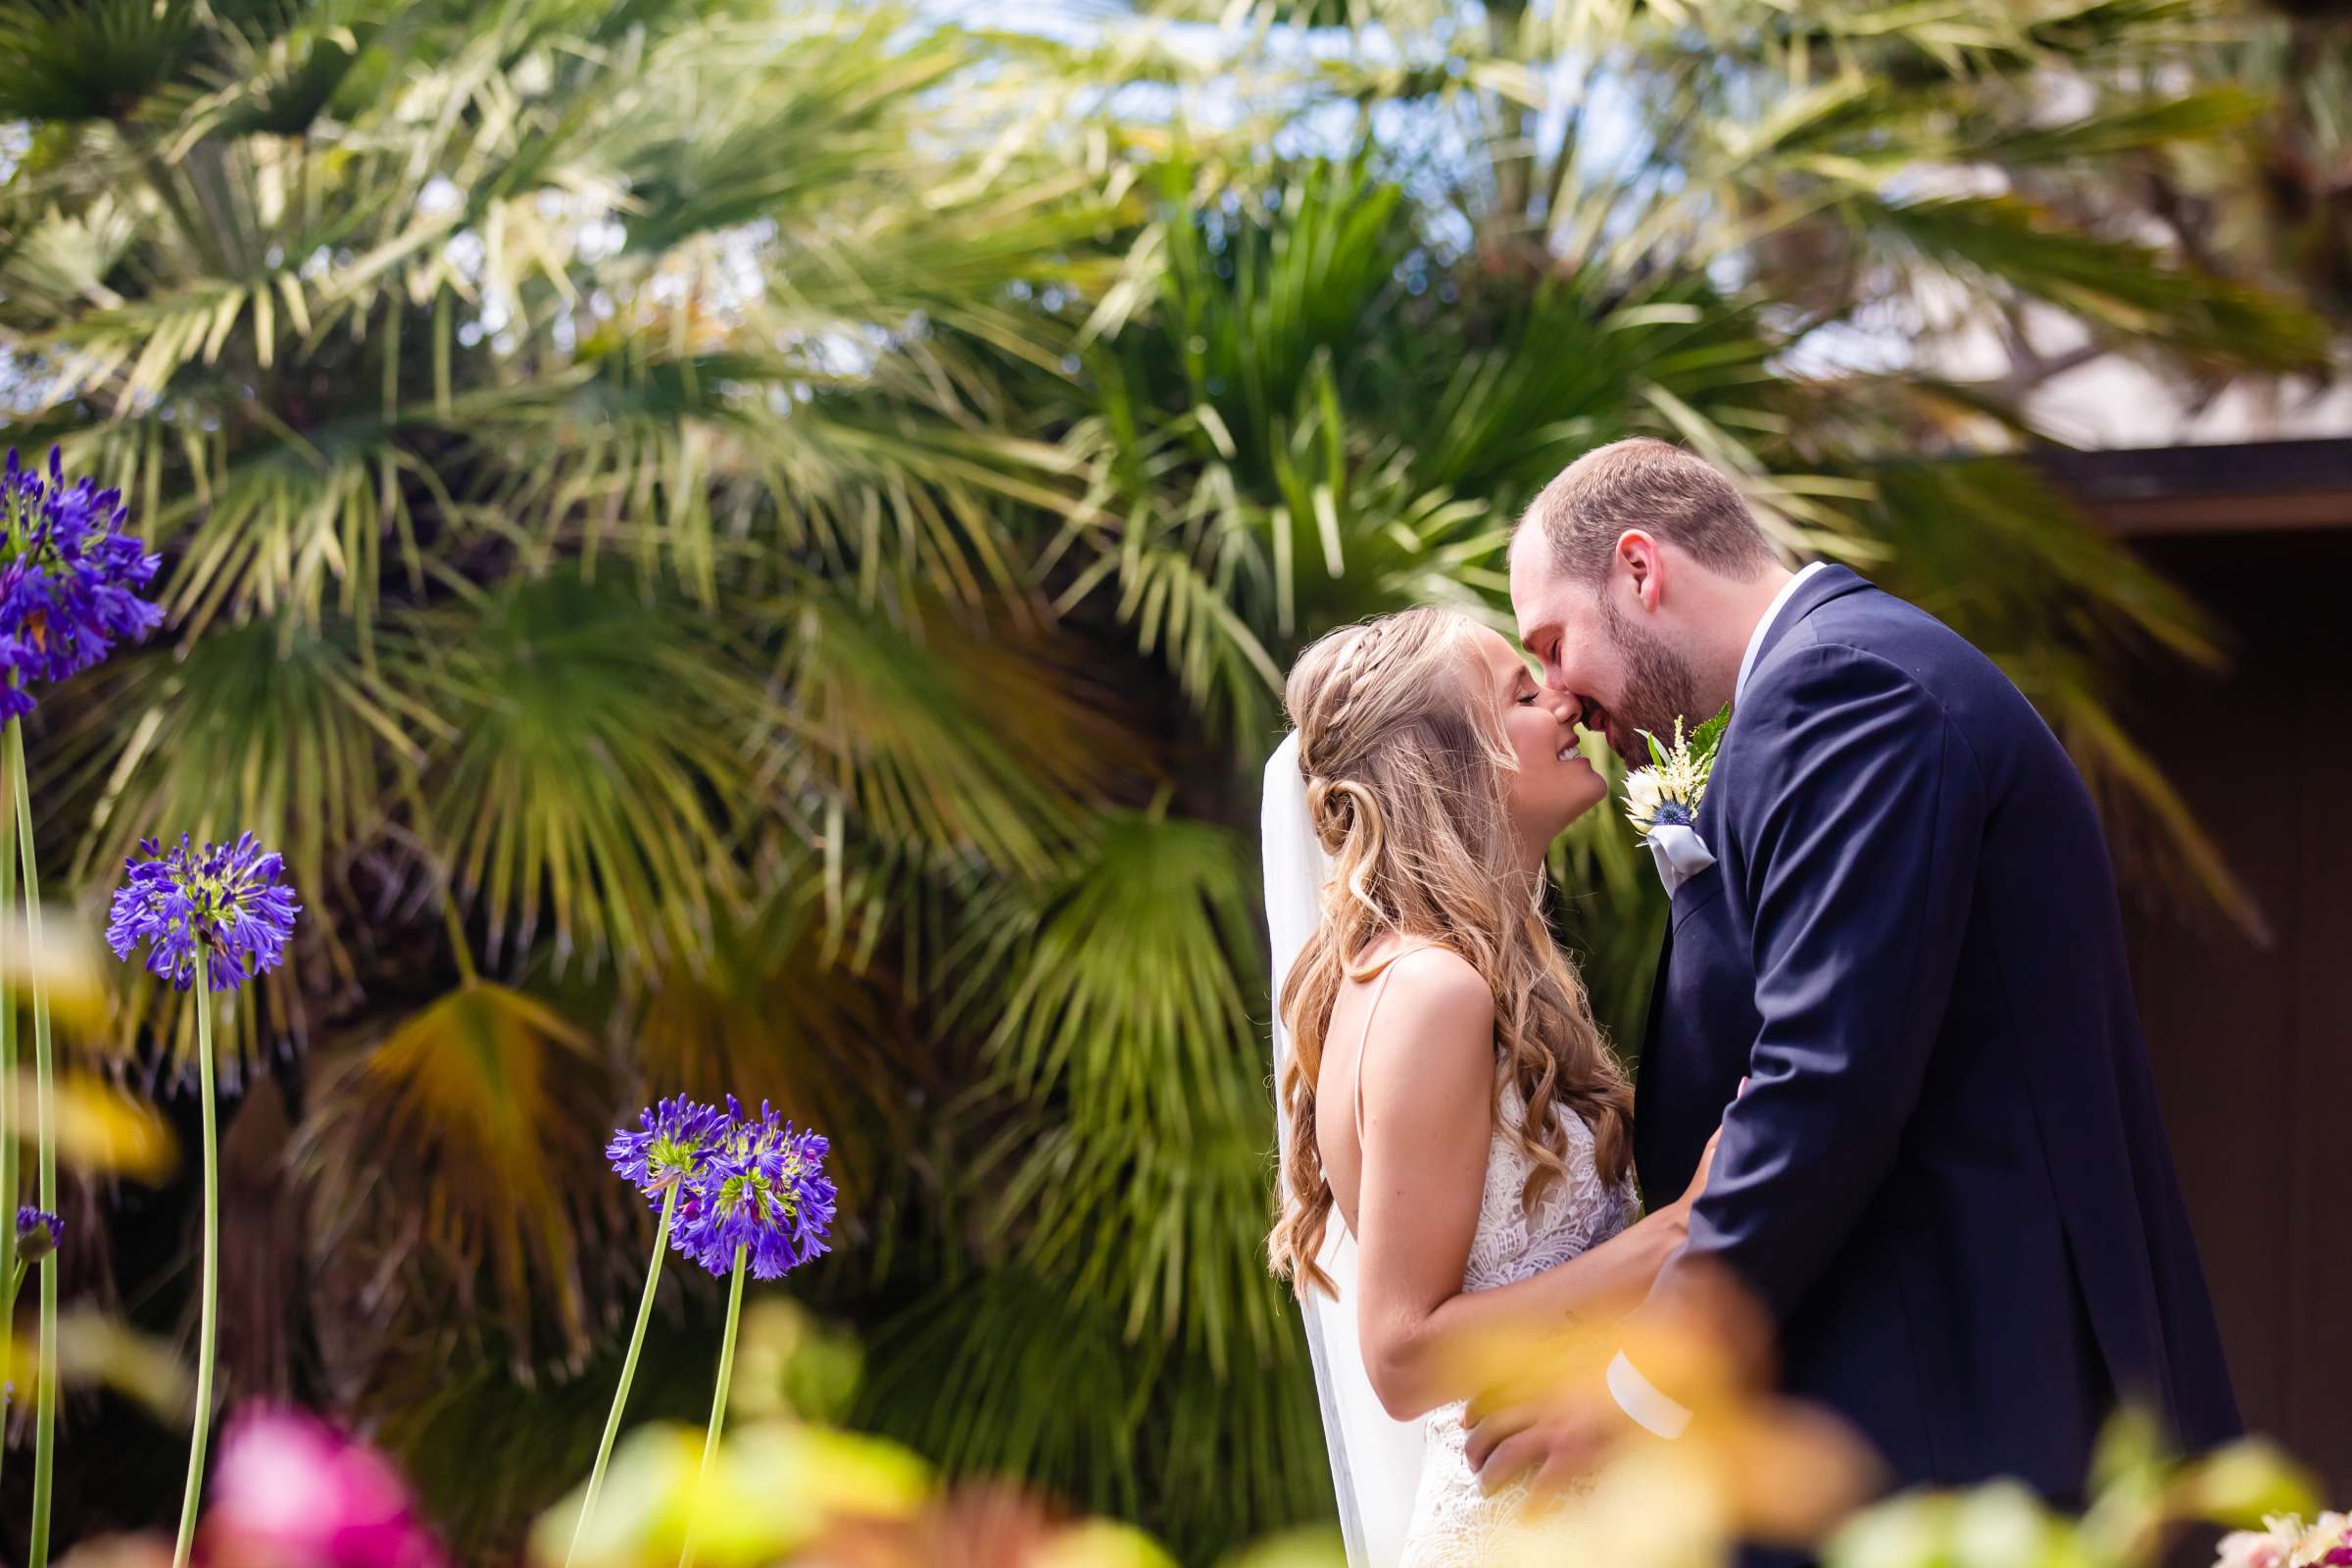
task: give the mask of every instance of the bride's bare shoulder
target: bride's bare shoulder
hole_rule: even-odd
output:
[[[1491,1018],[1494,1001],[1490,987],[1473,964],[1450,947],[1435,944],[1400,946],[1383,966],[1394,971],[1388,990],[1389,997],[1414,1009],[1435,1009],[1446,1012],[1482,1013]]]
[[[1377,1098],[1384,1087],[1408,1093],[1434,1079],[1482,1081],[1492,1071],[1494,1002],[1487,982],[1467,959],[1446,947],[1426,946],[1403,951],[1392,960],[1386,990],[1371,1020],[1363,1070],[1367,1092]]]

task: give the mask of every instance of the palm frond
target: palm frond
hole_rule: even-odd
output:
[[[66,122],[108,120],[127,115],[145,97],[177,77],[189,65],[200,36],[201,6],[190,0],[13,0],[0,10],[0,119]]]
[[[2092,170],[2097,162],[2180,142],[2213,140],[2245,129],[2273,109],[2270,95],[2237,87],[2211,87],[2149,101],[2129,101],[2054,124],[2000,122],[1981,140],[1963,143],[1970,154],[2014,170],[2042,165],[2080,165]]]
[[[1032,910],[998,900],[982,905],[957,968],[969,980],[1004,972],[1005,989],[985,1048],[1007,1093],[1066,1119],[1042,1138],[1021,1118],[976,1159],[996,1193],[989,1223],[1030,1266],[1125,1309],[1125,1334],[1183,1341],[1222,1372],[1234,1357],[1266,1352],[1280,1336],[1261,1280],[1267,1134],[1263,1048],[1249,1003],[1260,965],[1251,878],[1235,836],[1209,825],[1148,814],[1105,818],[1081,867]]]
[[[1193,405],[1215,408],[1245,468],[1262,475],[1274,453],[1268,435],[1298,416],[1301,387],[1318,357],[1342,352],[1356,338],[1367,309],[1388,288],[1406,242],[1398,221],[1402,192],[1358,167],[1312,163],[1280,195],[1280,222],[1260,211],[1245,211],[1232,222],[1191,217],[1207,192],[1190,165],[1174,161],[1161,172],[1160,197],[1171,213],[1164,222],[1163,327]]]
[[[1285,1298],[1267,1280],[1265,1242],[1271,1212],[1267,1198],[1271,1128],[1260,1104],[1250,1115],[1214,1123],[1200,1109],[1180,1139],[1143,1120],[1123,1132],[1081,1121],[1044,1134],[1008,1134],[1004,1145],[981,1155],[980,1167],[1001,1182],[1001,1197],[988,1217],[994,1236],[1009,1242],[1025,1265],[1068,1282],[1084,1298],[1123,1311],[1122,1332],[1130,1342],[1152,1338],[1183,1345],[1219,1377],[1271,1351],[1287,1331]]]
[[[737,818],[756,799],[750,745],[767,710],[763,695],[724,643],[690,612],[638,595],[614,580],[561,571],[535,581],[521,578],[479,605],[413,612],[385,631],[385,678],[407,700],[441,715],[447,737],[430,746],[422,774],[426,832],[466,899],[479,901],[494,962],[509,942],[527,949],[546,922],[560,962],[576,955],[633,964],[687,957],[707,948],[714,910],[741,899],[741,874],[730,857]]]
[[[1846,207],[1859,226],[1901,247],[1920,265],[1974,273],[1986,281],[2056,305],[2125,341],[2161,341],[2168,351],[2201,362],[2292,372],[2324,363],[2329,351],[2327,329],[2308,311],[2271,292],[2172,266],[2141,245],[2073,232],[2040,208],[2016,197],[1953,197],[1901,201],[1854,199]]]
[[[970,853],[1030,877],[1052,873],[1074,837],[1073,802],[1093,796],[1121,765],[1143,760],[1071,666],[1056,667],[1048,646],[1034,637],[983,637],[937,612],[897,622],[831,589],[809,588],[783,603],[783,679],[793,695],[778,727],[768,765],[787,782],[814,790],[838,811],[854,812],[858,831],[896,848],[949,856]]]
[[[588,1035],[532,997],[477,981],[436,1000],[375,1040],[336,1054],[319,1076],[290,1157],[308,1199],[329,1379],[343,1398],[357,1397],[418,1338],[438,1356],[496,1355],[525,1378],[543,1361],[577,1367],[597,1322],[618,1297],[614,1248],[639,1200],[603,1166],[601,1135],[614,1102]]]
[[[1242,842],[1221,826],[1151,813],[1106,815],[1069,877],[1048,888],[1032,911],[1010,904],[983,907],[966,974],[1006,977],[988,1051],[1011,1090],[1032,1098],[1066,1098],[1076,1118],[1097,1129],[1151,1127],[1175,1140],[1224,1123],[1257,1102],[1249,1086],[1263,1077],[1243,976],[1260,970],[1253,881]]]
[[[170,826],[205,839],[227,840],[249,830],[279,851],[309,911],[304,937],[322,937],[346,982],[351,978],[350,934],[335,924],[342,903],[332,895],[348,861],[379,833],[396,766],[416,767],[424,754],[413,735],[432,735],[439,721],[388,689],[364,662],[348,626],[319,631],[292,622],[259,620],[203,638],[182,658],[163,648],[120,656],[83,683],[72,723],[48,748],[47,777],[83,807],[84,829],[70,873],[75,880],[107,878],[141,838]]]
[[[1083,1507],[1134,1518],[1144,1507],[1141,1426],[1152,1385],[1153,1357],[1124,1340],[1113,1317],[1053,1281],[1010,1267],[953,1282],[881,1325],[871,1339],[871,1372],[854,1408],[854,1420],[909,1444],[954,1475],[1009,1476]]]
[[[768,1100],[800,1124],[824,1129],[832,1141],[831,1161],[844,1196],[844,1226],[853,1238],[866,1231],[865,1203],[883,1180],[882,1164],[904,1157],[914,1142],[915,1103],[943,1098],[942,1067],[918,1049],[912,1024],[898,1009],[896,989],[881,976],[859,972],[835,951],[823,910],[820,865],[808,857],[797,879],[788,873],[745,915],[721,919],[701,967],[652,975],[633,1012],[620,1015],[627,1056],[650,1089],[647,1098],[682,1092],[713,1102],[730,1093],[753,1104]]]

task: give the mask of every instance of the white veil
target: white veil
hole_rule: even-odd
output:
[[[1355,1310],[1356,1249],[1344,1224],[1329,1226],[1320,1261],[1339,1289],[1337,1301],[1311,1293],[1302,1309],[1349,1568],[1384,1568],[1398,1561],[1413,1504],[1422,1458],[1422,1427],[1389,1417],[1371,1387],[1361,1352]],[[1271,949],[1273,996],[1278,1001],[1290,967],[1314,928],[1328,864],[1308,815],[1296,733],[1277,749],[1264,770],[1261,823],[1264,898]],[[1290,1042],[1276,1006],[1272,1026],[1277,1081]]]

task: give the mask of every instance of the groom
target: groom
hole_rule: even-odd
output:
[[[1720,1120],[1723,1137],[1685,1247],[1660,1273],[1652,1304],[1724,1268],[1757,1297],[1777,1327],[1787,1391],[1835,1409],[1862,1431],[1903,1485],[2015,1476],[2057,1500],[2081,1498],[2095,1434],[2120,1400],[2154,1411],[2192,1448],[2238,1432],[2233,1396],[2159,1115],[2136,1019],[2108,852],[2085,787],[2050,729],[1992,663],[1938,621],[1838,565],[1782,568],[1734,487],[1704,463],[1665,443],[1640,438],[1589,453],[1541,492],[1514,539],[1509,583],[1523,640],[1552,687],[1575,694],[1622,757],[1645,757],[1640,737],[1734,708],[1694,826],[1714,861],[1676,890],[1637,1091],[1636,1163],[1645,1192],[1681,1192]],[[1498,1410],[1473,1429],[1470,1453],[1492,1479],[1564,1456],[1593,1436],[1525,1411]],[[1668,1438],[1689,1418],[1673,1395],[1621,1355],[1607,1381],[1625,1417]]]

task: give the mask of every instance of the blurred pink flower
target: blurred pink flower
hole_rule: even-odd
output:
[[[2271,1534],[2236,1531],[2225,1537],[2219,1544],[2216,1568],[2285,1568],[2289,1546]]]
[[[313,1417],[280,1409],[260,1408],[244,1411],[227,1427],[210,1484],[203,1538],[204,1559],[215,1568],[445,1568],[447,1558],[416,1511],[403,1479],[383,1456]]]

